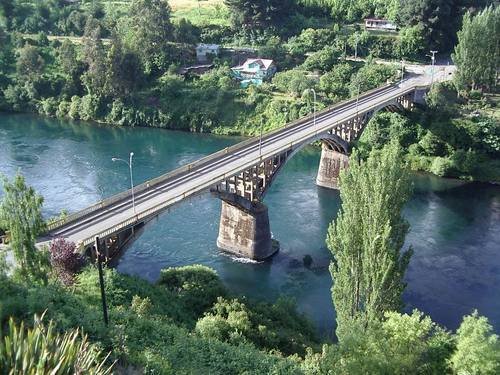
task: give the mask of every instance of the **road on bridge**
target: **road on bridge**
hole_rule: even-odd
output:
[[[312,116],[294,123],[279,130],[263,136],[260,148],[258,138],[243,142],[230,148],[191,164],[188,168],[182,167],[170,173],[164,178],[160,178],[161,183],[151,183],[150,188],[145,182],[135,196],[136,216],[134,214],[129,193],[121,194],[115,199],[111,198],[94,207],[69,216],[66,220],[51,228],[47,234],[41,241],[45,242],[53,238],[62,237],[81,246],[88,246],[96,236],[103,238],[115,232],[147,220],[184,199],[207,190],[211,187],[257,164],[262,160],[271,157],[288,148],[293,144],[317,138],[318,134],[326,132],[345,120],[378,107],[393,100],[405,92],[411,92],[415,87],[430,86],[430,77],[426,74],[413,76],[399,84],[384,87],[368,95],[361,95],[358,102],[352,100],[335,107],[330,111],[318,113],[315,126]],[[449,79],[453,67],[435,67],[434,81]]]

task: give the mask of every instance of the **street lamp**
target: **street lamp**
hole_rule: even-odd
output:
[[[259,156],[263,155],[262,154],[262,142],[263,126],[263,118],[261,118],[260,128],[260,132],[259,149]]]
[[[402,86],[404,75],[404,59],[402,59],[401,62],[401,84]]]
[[[310,87],[309,91],[312,91],[314,95],[313,110],[313,127],[315,130],[316,126],[316,109],[317,95],[315,89],[311,88]]]
[[[428,55],[428,54],[425,56],[431,57],[432,66],[431,69],[431,85],[433,84],[434,78],[434,72],[435,58],[435,54],[439,51],[432,50],[429,52],[433,55]]]
[[[129,162],[123,159],[113,157],[112,160],[114,162],[119,161],[123,162],[129,166],[130,174],[130,178],[132,197],[132,202],[134,215],[136,215],[135,201],[134,190],[133,178],[132,165],[132,159],[134,155],[134,153],[130,151]]]
[[[357,89],[356,106],[356,115],[358,115],[358,106],[359,102],[360,88],[360,82],[358,81]]]

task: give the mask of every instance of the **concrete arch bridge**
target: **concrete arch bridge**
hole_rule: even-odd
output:
[[[249,139],[158,177],[135,187],[135,210],[133,210],[130,190],[123,192],[49,225],[47,233],[39,242],[46,242],[59,237],[75,242],[81,251],[93,251],[95,244],[95,238],[99,238],[109,257],[134,237],[134,233],[146,223],[185,199],[209,190],[222,200],[221,219],[217,243],[221,249],[242,256],[258,260],[270,257],[276,250],[272,242],[267,207],[261,202],[279,172],[290,158],[303,147],[318,140],[322,141],[322,153],[316,183],[327,188],[337,188],[339,172],[348,165],[349,144],[359,137],[369,119],[380,109],[392,110],[411,109],[414,103],[422,100],[431,83],[426,76],[418,76],[396,84],[380,87],[306,117],[259,137]]]

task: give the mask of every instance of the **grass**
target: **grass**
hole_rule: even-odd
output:
[[[222,0],[170,0],[169,3],[172,9],[172,14],[174,19],[179,19],[184,18],[196,25],[214,25],[229,26],[229,12]]]

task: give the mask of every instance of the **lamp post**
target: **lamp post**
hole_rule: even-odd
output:
[[[260,132],[259,147],[259,156],[263,155],[262,154],[262,142],[263,126],[263,118],[261,118],[260,128]]]
[[[432,65],[431,70],[431,85],[433,84],[434,78],[434,72],[435,58],[435,54],[439,51],[432,50],[429,52],[433,55],[426,55],[430,57],[431,57],[431,61]]]
[[[356,106],[356,115],[358,115],[358,106],[359,102],[360,88],[360,82],[358,82],[357,89]]]
[[[402,86],[404,75],[404,59],[402,59],[401,62],[401,84]]]
[[[130,174],[130,178],[132,197],[132,203],[134,215],[136,215],[135,201],[134,190],[133,178],[132,165],[132,161],[134,154],[135,153],[131,152],[130,151],[129,162],[123,159],[113,157],[112,160],[114,162],[119,161],[123,162],[129,166]]]
[[[102,264],[104,256],[101,242],[99,237],[95,237],[95,249],[97,260],[99,279],[101,295],[102,306],[103,312],[103,319],[106,326],[108,325],[109,321],[107,305],[106,300],[104,280]]]
[[[313,107],[313,127],[315,130],[316,126],[316,109],[317,95],[315,89],[311,88],[310,87],[309,91],[312,91],[314,96]]]

